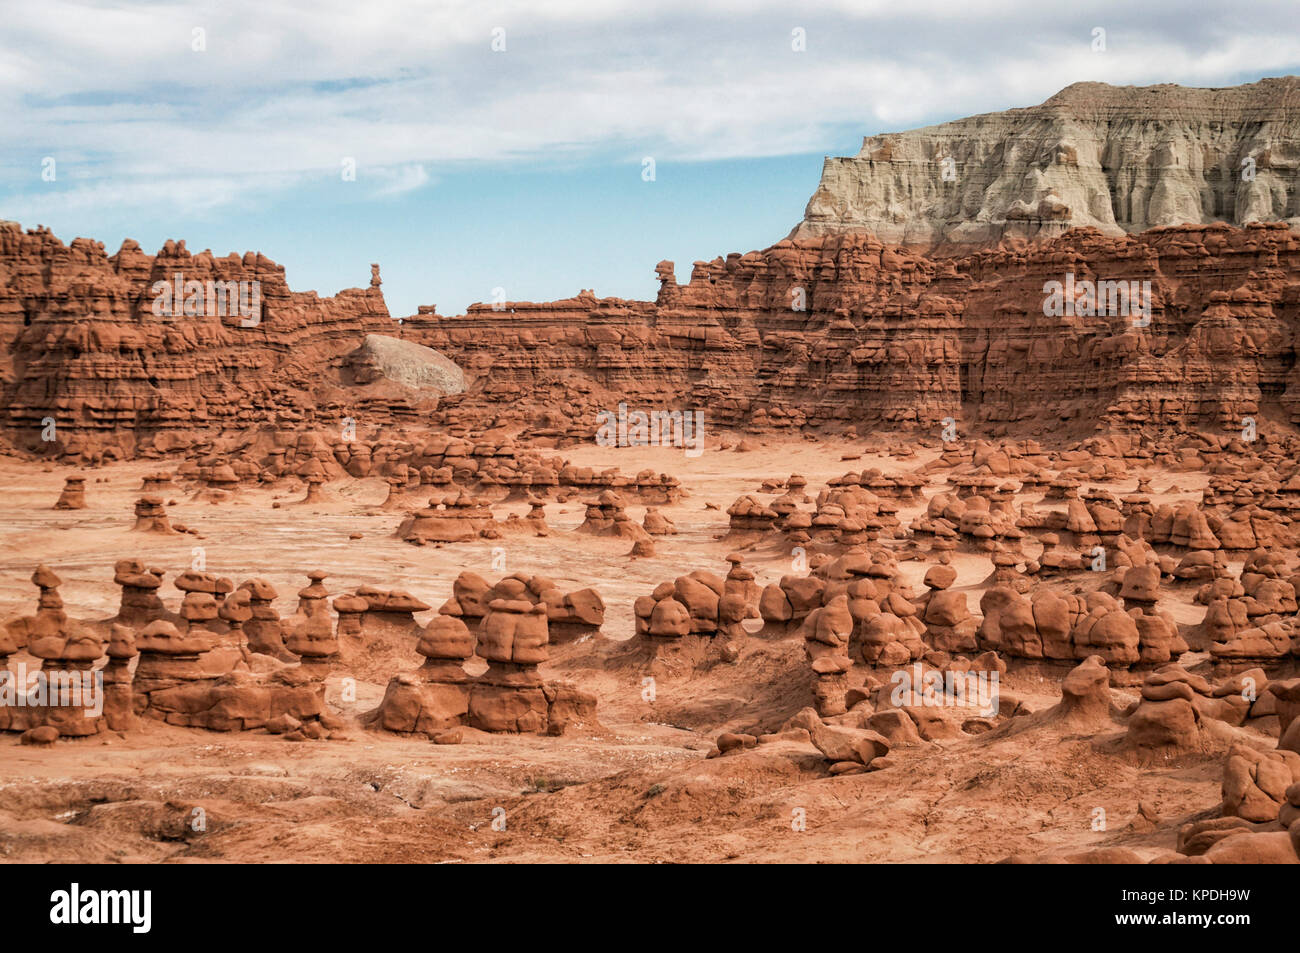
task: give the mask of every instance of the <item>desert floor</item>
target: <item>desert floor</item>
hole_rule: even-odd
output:
[[[67,471],[0,459],[0,616],[31,613],[36,599],[29,574],[42,561],[59,573],[66,610],[78,620],[114,616],[121,591],[112,582],[114,561],[133,556],[168,569],[161,594],[171,608],[181,599],[171,582],[203,546],[207,571],[240,580],[263,575],[279,590],[281,615],[291,615],[308,570],[324,570],[331,594],[366,585],[407,590],[435,607],[450,596],[453,578],[467,568],[492,581],[509,572],[544,573],[566,589],[595,586],[610,609],[601,636],[553,650],[543,676],[570,679],[599,697],[599,724],[562,737],[492,735],[467,729],[459,746],[367,730],[354,721],[381,699],[389,676],[419,666],[414,646],[397,646],[356,675],[357,702],[342,703],[339,676],[330,678],[327,701],[351,726],[328,741],[293,742],[261,731],[227,734],[148,723],[141,730],[60,741],[50,749],[20,746],[17,735],[0,736],[0,858],[12,861],[453,862],[496,861],[994,861],[1011,855],[1125,846],[1147,857],[1173,849],[1179,825],[1215,813],[1228,738],[1178,763],[1138,764],[1118,750],[1121,723],[1110,733],[1074,735],[1032,717],[1013,719],[993,731],[893,750],[886,769],[834,778],[812,745],[777,741],[706,760],[720,731],[771,732],[811,701],[809,672],[801,641],[750,638],[738,662],[658,680],[654,703],[643,700],[644,667],[630,653],[633,599],[694,568],[726,573],[728,504],[766,479],[802,473],[814,495],[824,481],[852,469],[912,470],[936,451],[902,461],[866,452],[863,441],[821,442],[768,442],[752,452],[710,451],[693,460],[670,448],[565,450],[574,463],[669,472],[681,479],[690,496],[660,510],[676,521],[678,536],[656,538],[656,556],[632,560],[629,541],[576,534],[584,509],[578,501],[546,506],[551,535],[416,548],[393,535],[402,513],[378,508],[388,489],[380,478],[329,483],[325,504],[295,505],[302,491],[252,489],[219,504],[190,500],[190,491],[170,491],[170,516],[199,533],[166,537],[132,531],[141,477],[159,464],[139,461],[87,471],[87,510],[52,510]],[[1039,712],[1056,703],[1064,671],[1015,666],[1002,683]],[[772,540],[743,551],[763,586],[793,571],[789,546]],[[956,555],[953,564],[974,612],[991,565],[984,555]],[[1201,474],[1143,474],[1155,476],[1156,497],[1171,484],[1199,499]],[[1161,601],[1183,623],[1197,622],[1204,610],[1181,597]],[[904,580],[917,588],[931,560],[903,562]],[[1136,687],[1113,690],[1117,706],[1137,699]],[[1125,493],[1135,487],[1137,473],[1108,488]],[[195,807],[202,807],[207,830],[193,830]],[[493,566],[493,547],[504,547],[505,569]],[[495,512],[527,512],[525,504],[502,504]],[[505,831],[492,828],[496,808],[504,810]],[[1098,808],[1106,813],[1106,830],[1094,830]],[[899,513],[905,526],[922,507]]]

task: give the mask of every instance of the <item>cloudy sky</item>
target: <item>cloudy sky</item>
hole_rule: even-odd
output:
[[[453,314],[503,288],[509,299],[545,300],[592,288],[600,295],[653,297],[655,262],[672,258],[683,281],[693,260],[769,246],[796,224],[819,178],[822,156],[855,154],[863,136],[1039,102],[1073,81],[1221,86],[1300,71],[1295,2],[1205,2],[1185,0],[1072,4],[1031,0],[770,2],[766,0],[337,0],[200,2],[9,0],[0,39],[0,218],[50,226],[65,242],[80,234],[104,241],[111,253],[128,236],[152,251],[168,238],[185,238],[191,250],[261,251],[285,265],[292,288],[327,293],[368,283],[370,261],[381,262],[390,310],[398,316],[430,302]],[[1092,50],[1096,27],[1105,29],[1105,52]]]

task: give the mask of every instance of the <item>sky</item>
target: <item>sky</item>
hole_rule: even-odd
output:
[[[110,254],[129,236],[152,253],[170,237],[221,255],[255,249],[285,266],[290,288],[328,294],[369,283],[369,263],[381,263],[384,294],[394,317],[434,303],[442,314],[462,313],[474,301],[555,299],[589,288],[600,296],[653,298],[656,262],[671,259],[684,283],[695,260],[768,247],[796,226],[820,176],[823,156],[856,154],[864,137],[1042,101],[1074,81],[1223,86],[1300,72],[1296,3],[1153,0],[1070,4],[1039,0],[769,2],[764,0],[444,0],[440,2],[223,0],[210,2],[0,0],[0,218],[50,227],[65,243],[80,235],[103,241]]]

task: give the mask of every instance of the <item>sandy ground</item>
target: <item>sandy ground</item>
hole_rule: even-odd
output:
[[[324,505],[295,504],[302,491],[244,490],[223,504],[194,501],[181,488],[167,494],[170,515],[199,534],[165,537],[130,531],[141,477],[158,463],[122,464],[87,472],[87,510],[51,510],[67,471],[0,459],[0,616],[34,611],[33,567],[44,561],[63,579],[61,593],[70,616],[91,621],[115,615],[120,591],[112,582],[114,561],[132,556],[168,569],[161,594],[171,609],[181,601],[172,581],[202,547],[207,570],[237,580],[264,575],[279,589],[281,615],[291,614],[309,569],[325,571],[331,594],[366,584],[409,591],[435,607],[450,596],[453,578],[467,568],[493,581],[508,572],[545,573],[565,589],[596,586],[610,610],[601,637],[554,649],[541,674],[571,679],[598,696],[600,725],[564,737],[498,736],[467,730],[460,746],[351,727],[328,741],[296,743],[261,732],[226,734],[161,726],[32,748],[0,735],[0,858],[16,861],[646,861],[994,861],[1012,854],[1126,845],[1147,856],[1173,849],[1177,827],[1216,809],[1226,742],[1175,763],[1137,765],[1114,749],[1123,728],[1078,736],[1022,718],[991,732],[894,750],[886,770],[831,778],[824,758],[810,745],[781,741],[706,760],[721,730],[771,731],[811,701],[810,678],[800,642],[749,639],[738,662],[658,682],[653,703],[641,696],[646,669],[631,657],[632,601],[659,583],[697,568],[726,573],[726,506],[767,479],[801,473],[814,493],[826,479],[863,468],[912,469],[934,452],[904,462],[864,452],[860,442],[769,444],[754,452],[708,452],[693,460],[669,448],[565,450],[574,463],[673,472],[690,496],[660,510],[675,521],[679,535],[656,538],[657,556],[632,561],[629,541],[580,535],[581,503],[547,505],[551,535],[420,548],[395,538],[401,512],[378,509],[388,490],[380,478],[335,482]],[[349,723],[380,700],[388,676],[421,663],[412,644],[405,663],[383,672],[360,672],[357,702],[341,702],[338,675],[330,680],[327,701]],[[1002,684],[1039,711],[1057,702],[1062,673],[1013,668]],[[744,553],[762,585],[793,571],[789,546],[770,541]],[[966,555],[953,562],[974,611],[990,565],[986,557]],[[1156,486],[1196,490],[1205,479],[1184,473],[1158,476]],[[1201,608],[1173,599],[1162,601],[1183,623],[1200,620]],[[904,581],[918,583],[930,562],[904,562]],[[1156,824],[1137,816],[1140,800],[1157,812]],[[493,567],[493,547],[504,547],[505,571]],[[1117,705],[1137,698],[1134,688],[1114,692]],[[1125,493],[1136,485],[1136,474],[1110,487]],[[499,519],[527,505],[496,506]],[[1095,830],[1098,809],[1106,812],[1105,830]],[[900,512],[905,525],[921,508]]]

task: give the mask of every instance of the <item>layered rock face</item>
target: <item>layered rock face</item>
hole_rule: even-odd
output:
[[[283,267],[256,252],[217,258],[207,251],[192,255],[181,242],[168,241],[156,256],[147,255],[130,239],[111,257],[101,243],[78,237],[67,247],[46,229],[22,230],[16,223],[0,221],[0,420],[20,445],[33,450],[77,452],[85,446],[112,446],[122,456],[146,446],[161,450],[187,446],[196,433],[274,420],[301,421],[315,410],[321,380],[369,333],[391,333],[395,330],[376,280],[366,289],[346,289],[330,299],[288,289]]]
[[[1220,222],[1286,221],[1300,228],[1300,195],[1296,194],[1300,159],[1300,77],[1280,77],[1238,87],[1205,89],[1175,86],[1115,87],[1100,83],[1075,83],[1038,106],[981,115],[906,132],[866,137],[858,156],[826,158],[821,181],[791,238],[865,230],[888,242],[931,246],[945,242],[990,242],[1005,237],[1053,237],[1072,227],[1092,226],[1111,236],[1139,232],[1158,226]]]
[[[1300,296],[1300,240],[1282,222],[1239,229],[1227,225],[1185,226],[1114,238],[1083,228],[1043,242],[1006,241],[956,257],[931,257],[857,233],[783,241],[767,250],[696,263],[688,284],[678,285],[671,262],[657,266],[662,288],[655,302],[580,296],[555,302],[476,305],[459,318],[423,312],[394,325],[376,285],[326,298],[288,291],[281,267],[256,254],[220,259],[170,243],[153,259],[129,242],[112,258],[87,239],[65,246],[47,232],[0,225],[0,325],[3,426],[26,449],[72,456],[107,447],[120,456],[196,448],[210,434],[267,425],[302,425],[366,411],[367,419],[406,421],[426,398],[424,390],[362,379],[348,355],[378,330],[436,349],[465,368],[465,392],[435,395],[433,422],[480,419],[485,411],[586,440],[597,430],[600,410],[705,412],[705,429],[738,425],[760,430],[830,426],[934,427],[950,417],[964,426],[1003,424],[1033,429],[1165,426],[1240,429],[1246,416],[1300,422],[1300,387],[1295,362]],[[178,274],[195,281],[260,282],[257,314],[155,315],[155,288]],[[1047,289],[1055,282],[1071,300],[1053,309]],[[1140,290],[1117,299],[1106,286]]]
[[[510,404],[512,411],[593,433],[596,413],[626,401],[629,410],[707,409],[708,426],[742,425],[761,430],[864,422],[888,427],[937,426],[948,416],[963,425],[1004,424],[1051,430],[1066,426],[1242,428],[1245,416],[1300,422],[1300,379],[1294,363],[1300,304],[1300,239],[1282,222],[1237,228],[1223,224],[1154,229],[1137,236],[1108,237],[1088,227],[1042,242],[1006,241],[956,257],[931,257],[855,233],[786,240],[763,251],[695,263],[689,283],[677,285],[672,262],[659,263],[661,290],[655,303],[581,296],[551,303],[511,302],[499,310],[479,304],[458,318],[425,313],[404,320],[402,335],[447,353],[472,379],[459,407]],[[1072,300],[1052,306],[1053,282]],[[1125,298],[1112,293],[1120,285],[1136,292]]]
[[[456,434],[491,420],[549,448],[594,438],[604,416],[667,415],[672,433],[657,440],[698,452],[703,430],[737,426],[758,431],[865,425],[882,428],[1009,428],[1034,434],[1157,427],[1246,433],[1265,422],[1300,424],[1296,339],[1300,306],[1300,202],[1300,77],[1220,90],[1078,84],[1038,106],[870,140],[859,157],[833,161],[795,236],[766,249],[695,263],[688,283],[678,285],[673,262],[659,262],[660,291],[655,302],[596,297],[589,290],[562,301],[474,304],[464,316],[444,317],[428,306],[397,324],[389,319],[375,265],[370,286],[325,298],[289,291],[282,267],[255,253],[218,259],[171,241],[153,258],[129,240],[113,257],[87,238],[65,246],[47,231],[0,222],[0,427],[22,448],[93,465],[102,453],[202,452],[214,433],[331,424],[343,419],[441,426]],[[157,292],[178,280],[198,284],[260,289],[255,307],[184,314],[187,292],[174,294],[179,315],[156,314]]]

